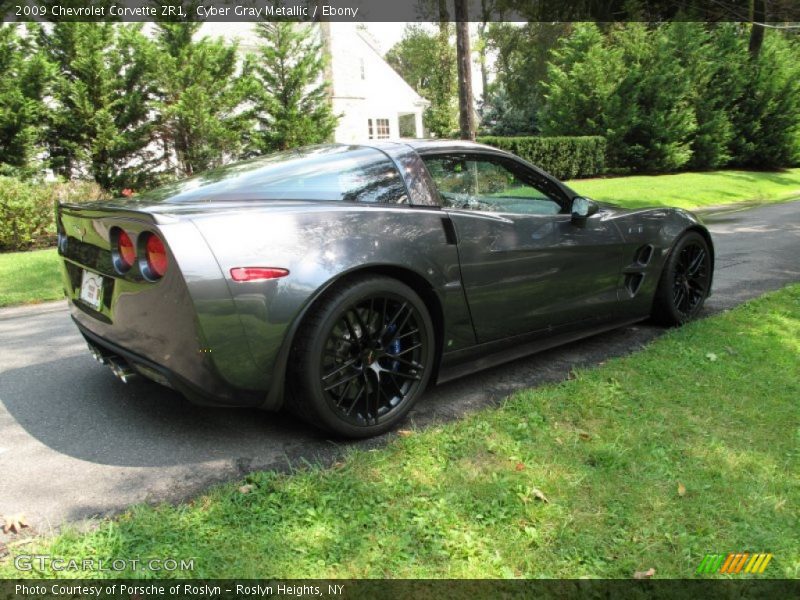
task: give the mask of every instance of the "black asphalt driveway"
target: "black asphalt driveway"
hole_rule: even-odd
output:
[[[217,482],[235,479],[250,471],[332,460],[342,448],[293,418],[248,410],[225,410],[194,407],[173,392],[146,381],[123,384],[92,359],[61,302],[35,307],[0,310],[0,515],[24,513],[35,530],[46,533],[63,523],[114,513],[138,502],[179,501]],[[717,247],[717,266],[714,290],[705,310],[707,316],[800,278],[800,200],[790,203],[706,214]],[[431,390],[411,414],[406,427],[420,427],[447,420],[494,403],[516,389],[565,378],[573,366],[594,365],[609,357],[631,352],[663,331],[646,324],[615,331],[486,371]],[[389,435],[360,444],[367,446],[380,445]]]

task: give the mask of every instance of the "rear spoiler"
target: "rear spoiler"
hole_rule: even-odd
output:
[[[63,213],[84,218],[90,218],[117,217],[144,221],[155,224],[165,224],[175,222],[179,220],[175,215],[154,212],[150,211],[148,206],[137,207],[134,203],[120,202],[98,201],[94,202],[84,203],[57,202],[57,214]]]

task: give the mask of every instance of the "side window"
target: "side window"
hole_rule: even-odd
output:
[[[464,155],[434,155],[423,158],[439,191],[443,206],[488,212],[524,214],[559,214],[561,206],[557,199],[557,192],[552,183],[543,178],[538,181],[520,165],[501,158]]]

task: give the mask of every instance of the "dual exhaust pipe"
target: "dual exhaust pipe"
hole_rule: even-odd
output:
[[[125,384],[138,377],[138,373],[122,358],[112,354],[106,353],[92,344],[88,344],[91,353],[94,359],[101,364],[109,366],[113,374]]]

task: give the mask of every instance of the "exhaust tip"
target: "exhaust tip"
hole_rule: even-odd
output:
[[[108,359],[108,363],[114,375],[124,383],[128,383],[137,377],[137,374],[128,364],[115,359]]]
[[[98,348],[90,344],[88,346],[92,356],[98,363],[103,364],[107,364],[107,359]]]

